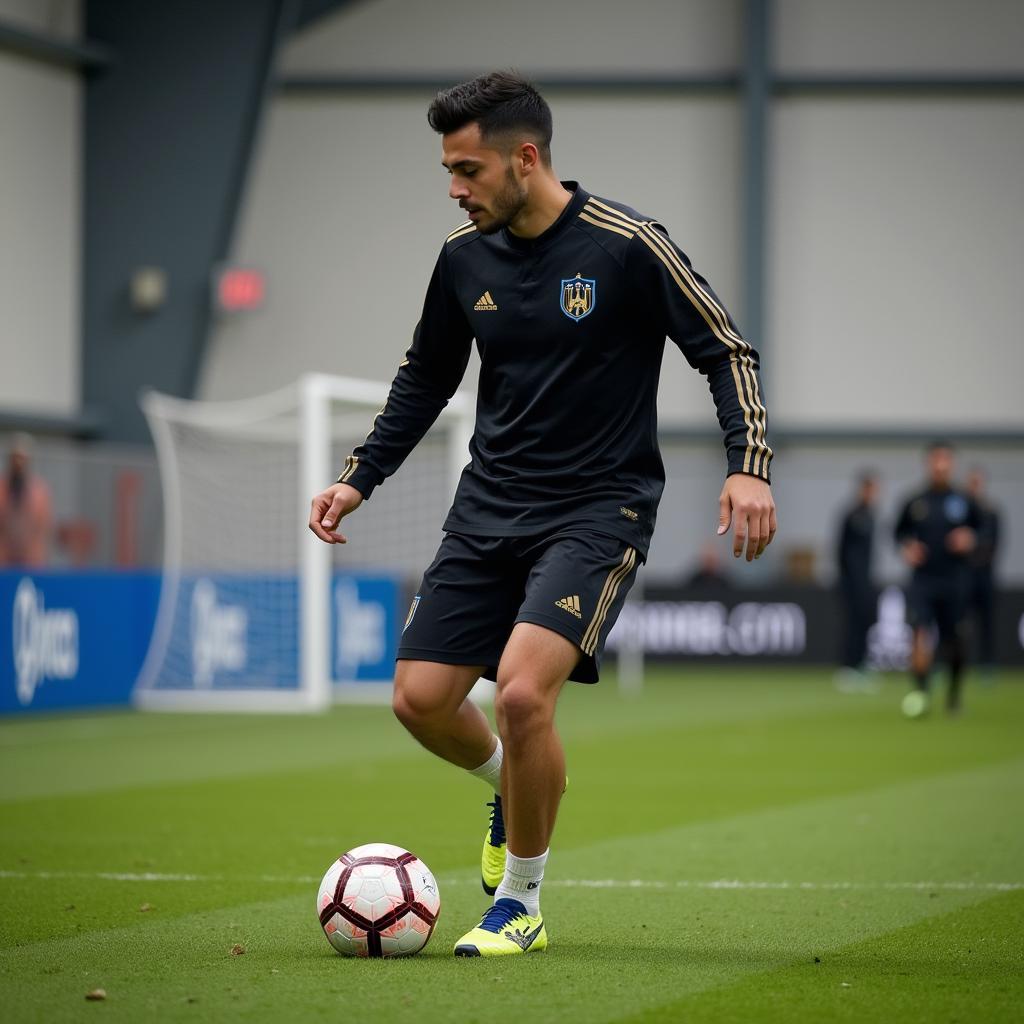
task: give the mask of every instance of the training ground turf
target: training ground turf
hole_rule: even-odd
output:
[[[414,745],[384,708],[342,708],[320,718],[101,714],[0,721],[0,1016],[6,1021],[512,1021],[975,1022],[1020,1021],[1024,991],[1024,677],[1005,675],[995,687],[968,686],[964,717],[907,722],[898,713],[903,681],[891,678],[879,695],[839,695],[826,674],[751,668],[747,672],[651,672],[642,698],[621,698],[611,679],[596,688],[569,685],[559,711],[571,775],[543,891],[551,944],[547,953],[496,961],[453,959],[450,947],[486,907],[476,875],[488,796],[479,782],[441,764]],[[320,931],[314,908],[318,879],[338,853],[369,840],[405,845],[424,858],[440,879],[443,911],[427,951],[406,961],[357,961],[336,956]],[[96,987],[107,991],[102,1003],[84,999]]]

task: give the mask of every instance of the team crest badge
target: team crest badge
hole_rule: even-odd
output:
[[[589,315],[593,311],[596,301],[596,279],[585,279],[578,273],[575,278],[561,280],[561,311],[573,321],[578,321]]]

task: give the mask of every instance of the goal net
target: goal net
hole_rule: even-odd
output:
[[[165,545],[159,610],[148,654],[135,691],[136,703],[145,708],[193,710],[307,710],[325,707],[332,699],[380,700],[392,678],[394,653],[410,595],[440,542],[440,527],[464,464],[473,422],[473,396],[459,392],[400,469],[343,526],[348,545],[323,545],[307,528],[311,498],[334,480],[348,453],[363,440],[387,396],[387,383],[311,374],[277,392],[236,402],[195,402],[149,392],[142,402],[154,438],[164,495]]]

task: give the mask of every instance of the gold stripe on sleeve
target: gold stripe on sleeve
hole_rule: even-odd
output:
[[[648,224],[641,226],[640,235],[648,246],[659,256],[683,291],[701,314],[718,339],[730,349],[734,378],[741,404],[744,409],[748,444],[743,470],[764,477],[768,476],[764,460],[773,454],[765,442],[766,411],[760,396],[756,373],[750,353],[750,345],[730,326],[726,312],[699,283],[669,243]],[[746,402],[744,392],[749,396],[749,408]],[[687,282],[688,287],[683,285],[681,277]]]
[[[757,376],[750,353],[750,345],[730,326],[727,313],[707,290],[703,289],[669,243],[646,224],[643,230],[649,233],[675,264],[691,285],[693,289],[714,313],[723,333],[735,341],[740,356],[744,379],[746,382],[756,426],[754,441],[756,450],[753,468],[754,474],[765,476],[763,468],[758,465],[764,457],[773,454],[765,442],[766,426],[766,410],[760,397]]]
[[[733,341],[740,360],[741,371],[745,382],[755,420],[755,437],[751,439],[755,445],[754,472],[758,472],[757,464],[764,451],[764,426],[765,410],[758,393],[757,380],[749,345],[730,325],[727,314],[710,293],[701,287],[699,283],[668,242],[652,229],[645,226],[647,232],[672,261],[691,286],[693,293],[699,297],[713,314],[720,330],[715,332],[727,345],[726,336]]]
[[[654,229],[653,222],[639,221],[591,196],[585,209],[619,224],[634,227],[648,246],[661,258],[677,283],[701,314],[718,339],[730,349],[733,375],[747,427],[748,445],[744,461],[744,471],[767,478],[767,471],[773,452],[765,442],[766,426],[766,412],[760,393],[749,345],[731,326],[724,310],[711,294],[702,287],[668,241]],[[685,279],[690,287],[684,287],[679,275]],[[672,271],[673,264],[678,273]]]
[[[635,566],[637,552],[631,547],[627,547],[622,559],[618,566],[609,573],[601,593],[595,613],[584,635],[580,646],[584,654],[592,655],[595,649],[608,612],[614,601],[622,581]]]
[[[750,411],[754,418],[753,429],[748,419],[748,448],[743,469],[766,477],[766,467],[758,464],[770,455],[770,450],[764,442],[765,428],[765,410],[759,394],[757,378],[749,352],[750,346],[730,325],[727,314],[710,293],[703,289],[667,240],[659,235],[650,222],[640,222],[592,196],[588,203],[601,208],[611,220],[617,218],[619,223],[633,225],[651,239],[674,264],[690,285],[687,295],[700,311],[701,307],[694,299],[699,296],[716,321],[713,325],[702,312],[714,334],[736,354],[733,363],[734,381],[742,397],[742,392],[737,375],[738,370],[750,403]],[[735,345],[729,345],[730,338]]]
[[[344,468],[337,481],[339,483],[346,483],[354,473],[358,467],[359,459],[353,456],[347,456]]]
[[[590,197],[588,201],[588,205],[592,204],[602,210],[607,214],[610,214],[619,219],[628,225],[639,228],[643,222],[636,220],[623,212],[614,208],[594,197]]]
[[[446,238],[446,243],[454,240],[477,229],[472,220],[461,225],[449,234]]]
[[[699,303],[673,265],[642,230],[638,235],[644,242],[664,264],[677,284],[694,306],[714,333],[730,351],[729,360],[737,393],[743,413],[745,424],[747,428],[747,447],[744,458],[743,471],[749,473],[753,452],[754,425],[743,382],[741,379],[735,343],[727,337],[723,337],[708,311]]]
[[[595,219],[588,215],[586,208],[578,214],[580,218],[594,225],[619,234],[630,240],[635,233],[609,223],[604,223]]]
[[[618,227],[627,231],[630,237],[634,236],[641,225],[622,214],[607,212],[587,203],[582,212],[590,216]]]

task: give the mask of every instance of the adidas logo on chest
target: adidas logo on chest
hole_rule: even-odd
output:
[[[489,291],[485,291],[476,302],[474,306],[474,311],[498,311],[498,306],[494,301]]]

